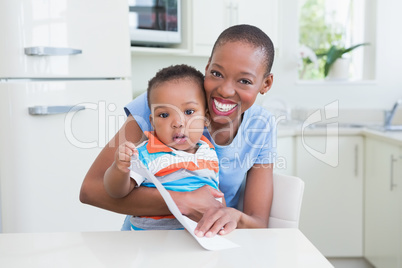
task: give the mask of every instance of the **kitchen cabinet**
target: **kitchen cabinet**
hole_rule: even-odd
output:
[[[380,140],[373,138],[367,138],[366,143],[366,160],[365,204],[365,227],[364,238],[365,250],[364,255],[376,268],[389,268],[402,267],[402,204],[402,162],[401,158],[402,154],[402,147],[398,146],[393,143]]]
[[[209,57],[216,39],[223,30],[233,25],[240,24],[250,24],[258,27],[268,34],[273,42],[275,47],[278,47],[278,22],[279,0],[267,0],[263,1],[257,0],[226,0],[222,1],[204,0],[182,0],[182,43],[163,48],[157,47],[143,47],[133,46],[131,49],[132,54],[169,55],[200,56]]]
[[[363,255],[363,155],[363,136],[332,136],[316,135],[306,136],[297,136],[296,145],[296,163],[295,167],[296,175],[305,182],[305,189],[300,219],[300,229],[326,257],[359,257]],[[339,157],[337,163],[328,164],[322,161],[328,153]],[[311,149],[323,154],[311,155]]]
[[[79,200],[80,187],[87,171],[100,151],[113,136],[125,120],[124,107],[131,99],[131,75],[127,1],[89,0],[54,0],[50,1],[34,0],[2,0],[0,4],[0,31],[5,42],[0,42],[0,143],[0,180],[1,232],[7,233],[28,232],[56,232],[120,230],[124,215],[82,204]]]
[[[249,24],[257,26],[270,36],[275,45],[277,45],[277,28],[278,0],[267,0],[263,1],[257,0],[228,0],[224,1],[206,0],[193,0],[191,10],[192,26],[191,31],[187,32],[191,35],[192,43],[192,53],[195,55],[210,56],[214,43],[221,32],[225,29],[233,25],[240,24]]]
[[[0,8],[3,12],[0,16],[0,31],[5,42],[0,42],[0,78],[89,78],[95,78],[99,79],[131,76],[130,59],[129,38],[127,26],[127,1],[66,1],[62,0],[46,1],[19,1],[0,1]]]
[[[276,148],[277,146],[277,155],[274,167],[274,172],[277,173],[281,174],[294,176],[295,175],[294,170],[294,162],[295,164],[294,158],[295,156],[294,151],[295,141],[294,143],[295,137],[291,136],[280,136],[282,137],[277,137]]]

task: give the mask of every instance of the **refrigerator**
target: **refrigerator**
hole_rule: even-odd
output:
[[[119,230],[125,216],[80,203],[79,198],[80,187],[88,169],[101,150],[126,119],[123,108],[132,98],[131,81],[131,61],[128,18],[128,5],[126,0],[0,0],[0,209],[0,220],[1,232],[54,232]]]

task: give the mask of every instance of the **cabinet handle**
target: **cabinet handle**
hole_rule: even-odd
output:
[[[228,27],[232,25],[232,4],[230,0],[227,4],[226,2],[226,27]]]
[[[239,14],[238,16],[239,12],[238,14],[238,3],[234,3],[233,6],[233,18],[234,18],[232,22],[232,25],[234,25],[238,24],[239,19],[238,18]]]
[[[390,169],[391,167],[390,173],[391,171],[390,178],[390,189],[392,192],[394,188],[397,187],[397,184],[394,183],[394,164],[398,159],[393,156],[395,155],[391,155],[391,160],[390,158],[391,162],[390,160],[391,164],[391,165]]]
[[[358,177],[358,170],[359,166],[358,168],[359,164],[358,166],[359,161],[358,163],[359,159],[359,149],[358,145],[355,145],[355,151],[354,149],[355,156],[355,160],[354,158],[355,163],[354,168],[355,177]]]
[[[71,55],[82,54],[82,50],[70,48],[50,47],[40,46],[36,46],[38,47],[28,47],[24,49],[26,55],[31,56],[56,56]]]
[[[75,105],[73,106],[37,106],[29,107],[28,110],[30,115],[48,115],[66,113],[75,111],[84,110],[86,106],[81,106]]]

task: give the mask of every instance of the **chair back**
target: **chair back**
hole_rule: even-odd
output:
[[[270,212],[268,228],[298,228],[303,195],[304,191],[304,182],[298,177],[273,173],[273,199]],[[238,209],[242,211],[243,206],[245,182],[243,182],[240,195]]]

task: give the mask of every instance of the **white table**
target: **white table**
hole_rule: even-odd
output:
[[[119,232],[51,233],[0,234],[0,267],[33,267],[86,267],[187,267],[285,267],[296,268],[333,267],[325,258],[298,229],[239,229],[225,236],[242,247],[217,251],[208,251],[202,248],[191,236],[187,231],[143,231]]]

